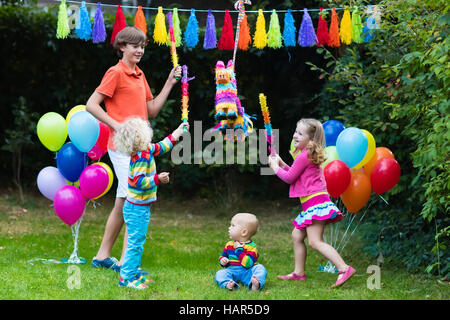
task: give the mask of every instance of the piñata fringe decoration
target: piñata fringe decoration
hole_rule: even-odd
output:
[[[95,14],[93,28],[92,33],[92,37],[93,43],[97,43],[104,42],[106,39],[106,31],[103,16],[101,9],[101,4],[102,3],[98,2],[96,12]]]
[[[340,47],[339,30],[339,19],[336,12],[334,6],[332,9],[331,22],[330,26],[329,35],[330,39],[329,44],[330,47]]]
[[[263,93],[259,93],[259,100],[263,117],[266,136],[266,137],[268,144],[268,149],[271,154],[272,154],[271,146],[272,142],[272,128],[271,124],[270,115],[267,105],[267,101],[266,97]]]
[[[341,19],[339,34],[341,42],[346,44],[347,45],[351,44],[352,38],[352,26],[349,9],[346,5],[345,8],[342,20]]]
[[[78,37],[83,40],[87,41],[87,40],[91,39],[92,29],[91,22],[89,16],[89,14],[86,7],[85,1],[82,1],[80,9],[79,18],[79,26],[75,31]]]
[[[189,104],[188,105],[189,99],[189,84],[188,82],[196,78],[194,77],[189,78],[188,75],[188,68],[186,65],[182,65],[182,75],[181,84],[182,94],[181,119],[183,123],[187,123],[188,122]],[[187,128],[184,128],[184,131],[187,132]]]
[[[298,44],[303,47],[308,47],[313,46],[316,42],[316,36],[311,18],[306,8],[305,7],[303,17],[299,33]]]
[[[355,43],[362,43],[362,39],[361,37],[362,31],[362,27],[361,18],[359,14],[358,9],[356,6],[352,13],[352,17],[351,21],[352,25],[352,38]]]
[[[138,28],[144,32],[146,35],[147,33],[147,25],[144,13],[142,9],[142,6],[138,6],[135,17],[134,26]]]
[[[59,39],[64,39],[70,34],[70,30],[68,22],[67,7],[65,0],[62,0],[61,4],[59,6],[58,16],[56,37]]]
[[[217,46],[219,50],[233,50],[234,48],[235,41],[234,40],[234,35],[233,31],[232,20],[228,9],[226,9],[225,14],[221,37],[218,42]]]
[[[287,13],[285,14],[284,21],[284,25],[283,36],[284,46],[289,47],[293,46],[294,48],[296,45],[296,32],[295,21],[292,15],[292,13],[291,9],[288,9]]]
[[[191,9],[190,17],[184,34],[184,39],[187,47],[193,48],[197,45],[199,41],[198,30],[198,22],[195,13],[195,9]]]
[[[209,9],[207,18],[205,34],[203,47],[207,50],[216,48],[217,44],[217,37],[216,32],[215,19],[211,9]]]
[[[330,38],[328,31],[328,25],[326,21],[322,16],[322,12],[323,8],[320,8],[319,18],[317,32],[317,36],[318,44],[316,45],[321,46],[328,45]]]
[[[267,43],[267,36],[265,24],[265,20],[264,15],[262,9],[259,9],[258,12],[255,34],[254,35],[254,39],[253,46],[259,49],[262,49],[266,47]]]
[[[250,29],[248,23],[247,16],[245,13],[243,19],[241,22],[238,46],[240,50],[246,51],[248,50],[252,40],[251,41]]]
[[[271,48],[277,49],[282,47],[282,39],[281,32],[278,15],[275,9],[273,9],[272,12],[269,26],[268,37],[268,47]]]
[[[120,3],[117,7],[116,15],[114,24],[111,38],[110,43],[113,44],[116,36],[120,31],[126,27],[126,22],[125,17],[122,10]]]
[[[166,44],[167,36],[167,31],[165,21],[165,16],[163,12],[163,9],[160,5],[158,8],[158,12],[155,19],[155,26],[153,36],[154,41],[159,45]]]

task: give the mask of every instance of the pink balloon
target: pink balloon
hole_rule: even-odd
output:
[[[83,215],[85,207],[85,200],[80,190],[74,186],[68,185],[59,189],[56,193],[54,197],[54,209],[56,213],[63,222],[71,226]]]
[[[89,199],[93,199],[101,195],[105,191],[108,186],[109,182],[109,176],[107,172],[103,167],[99,165],[94,164],[85,168],[81,174],[79,182],[81,191],[85,198]]]
[[[97,160],[101,158],[106,152],[102,150],[100,146],[97,145],[99,144],[95,144],[90,151],[87,152],[87,156],[88,155],[90,159],[95,160]]]

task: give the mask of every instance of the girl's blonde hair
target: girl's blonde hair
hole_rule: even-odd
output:
[[[326,159],[324,150],[325,146],[325,136],[323,128],[321,122],[315,119],[305,118],[307,119],[302,119],[297,122],[297,125],[301,124],[301,123],[305,125],[307,129],[307,133],[310,140],[305,148],[308,150],[308,157],[311,162],[317,165],[321,165]]]
[[[115,132],[114,137],[114,144],[118,151],[129,155],[136,154],[137,152],[146,150],[150,144],[152,140],[153,135],[153,131],[151,127],[149,122],[137,117],[133,117],[128,119],[120,125],[119,129]]]
[[[123,58],[123,52],[119,49],[123,46],[125,46],[128,44],[134,44],[139,45],[141,44],[145,46],[147,43],[147,37],[143,31],[138,28],[133,26],[128,26],[130,27],[126,27],[119,32],[117,34],[114,41],[113,46],[117,51],[119,58]]]

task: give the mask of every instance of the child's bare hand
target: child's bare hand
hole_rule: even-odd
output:
[[[185,126],[189,131],[189,123],[185,122],[184,122],[179,125],[179,126],[172,134],[173,137],[177,142],[182,134],[183,134]]]
[[[177,83],[180,78],[181,80],[182,70],[181,66],[177,66],[173,68],[170,73],[167,80],[173,85]]]
[[[158,173],[158,178],[161,184],[165,184],[169,183],[169,174],[171,173],[167,172],[163,172],[159,174]]]
[[[223,266],[227,265],[229,263],[229,259],[225,257],[220,260],[220,264]]]

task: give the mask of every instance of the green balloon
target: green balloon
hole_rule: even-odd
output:
[[[301,153],[297,151],[297,153],[295,148],[294,145],[294,140],[292,140],[290,146],[290,153],[294,160],[296,159],[296,157]]]
[[[67,136],[67,126],[66,121],[60,114],[53,112],[48,112],[41,117],[38,122],[37,127],[37,134],[42,144],[51,151],[56,152],[62,147],[66,140]]]
[[[336,148],[336,146],[329,146],[324,149],[326,160],[321,166],[323,167],[321,168],[325,168],[328,163],[335,160],[339,160],[338,154]]]

